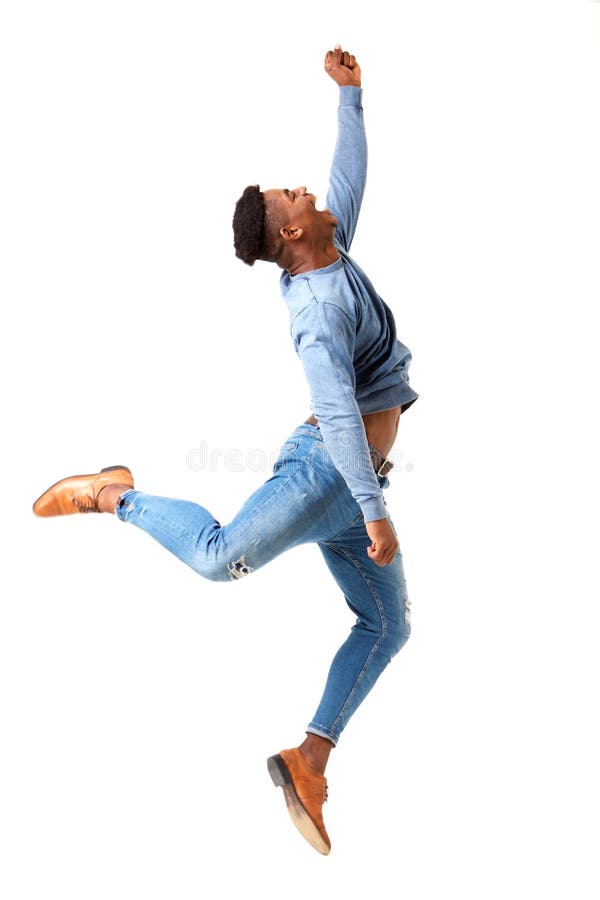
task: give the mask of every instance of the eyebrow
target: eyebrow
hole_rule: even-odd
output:
[[[288,189],[284,189],[284,192],[289,199],[291,200],[295,199],[295,194]]]

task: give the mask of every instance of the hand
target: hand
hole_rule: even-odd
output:
[[[382,519],[376,520],[366,523],[366,529],[369,537],[373,543],[367,548],[367,554],[377,565],[382,566],[389,564],[394,560],[397,551],[399,547],[399,542],[396,534],[392,527],[390,520],[387,517]]]
[[[361,69],[354,55],[342,50],[341,46],[338,43],[333,51],[331,50],[326,53],[324,65],[326,73],[340,86],[347,85],[361,87]]]

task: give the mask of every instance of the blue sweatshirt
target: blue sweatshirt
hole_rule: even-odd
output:
[[[338,134],[331,171],[326,206],[339,220],[333,241],[340,257],[330,265],[293,276],[284,270],[280,279],[281,292],[289,310],[292,336],[296,351],[302,362],[311,393],[312,409],[317,419],[328,453],[363,512],[365,522],[386,518],[387,512],[379,480],[372,465],[362,415],[399,406],[405,409],[419,397],[410,386],[408,372],[412,353],[397,339],[394,317],[365,274],[348,254],[355,230],[365,187],[367,164],[367,148],[362,109],[362,89],[342,85],[338,113]]]

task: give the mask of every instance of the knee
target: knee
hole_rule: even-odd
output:
[[[226,568],[221,565],[215,565],[203,563],[199,565],[194,564],[192,569],[204,579],[214,582],[221,582],[230,580],[229,574]]]
[[[390,660],[397,655],[407,642],[411,634],[410,617],[407,613],[405,617],[392,623],[388,623],[388,628],[386,636],[386,644]]]
[[[253,570],[246,562],[244,557],[233,560],[226,559],[222,554],[218,554],[214,558],[209,559],[204,556],[193,561],[192,567],[197,574],[206,579],[215,582],[229,582],[236,581],[251,573]]]

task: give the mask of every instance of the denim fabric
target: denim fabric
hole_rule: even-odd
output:
[[[319,427],[301,423],[282,445],[271,476],[248,498],[232,521],[222,526],[206,508],[192,502],[158,497],[131,490],[120,496],[116,516],[141,528],[200,575],[213,581],[232,582],[251,574],[285,551],[304,543],[316,543],[356,619],[349,635],[333,659],[321,701],[306,730],[337,742],[342,730],[392,657],[399,651],[410,635],[409,607],[400,549],[391,565],[379,567],[365,553],[370,543],[365,527],[363,514],[329,455]],[[389,485],[388,477],[377,477],[383,490]]]
[[[338,136],[332,164],[326,206],[338,219],[334,243],[340,257],[330,265],[292,276],[285,270],[280,279],[281,293],[289,311],[291,335],[310,389],[312,410],[317,418],[330,454],[345,479],[367,522],[385,517],[386,512],[381,488],[370,464],[362,415],[399,406],[406,410],[419,396],[409,384],[410,350],[397,339],[394,316],[366,275],[349,255],[364,193],[367,167],[367,149],[361,102],[361,88],[341,86],[338,113]]]

